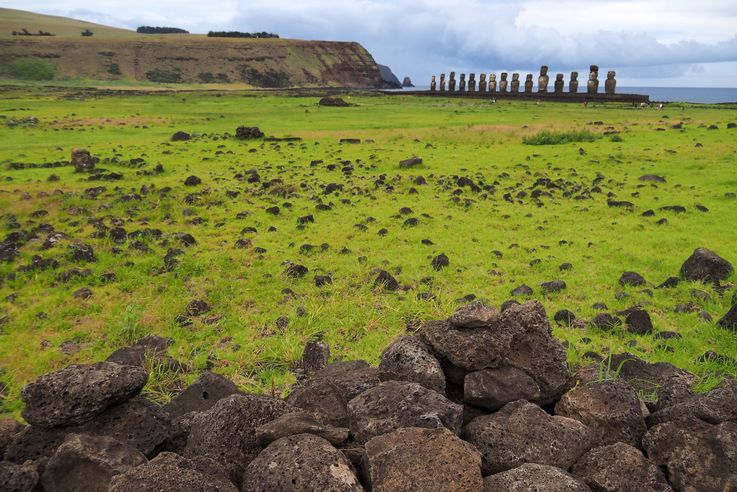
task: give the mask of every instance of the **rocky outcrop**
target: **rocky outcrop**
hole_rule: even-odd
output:
[[[637,490],[644,492],[668,492],[672,491],[663,473],[657,465],[646,458],[639,449],[620,442],[613,444],[595,448],[584,455],[572,468],[572,474],[590,486],[592,490],[615,491]]]

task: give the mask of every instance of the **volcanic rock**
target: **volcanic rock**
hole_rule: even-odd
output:
[[[335,427],[321,423],[314,417],[304,412],[287,414],[256,428],[256,440],[260,446],[266,446],[279,439],[293,435],[302,434],[311,434],[325,439],[335,446],[340,446],[348,439],[349,429],[342,427]]]
[[[640,450],[624,443],[619,442],[610,445],[594,448],[587,453],[573,466],[572,474],[590,485],[594,490],[611,491],[666,492],[672,491],[662,471],[651,461],[646,458]]]
[[[709,423],[716,424],[732,420],[737,420],[737,379],[729,378],[722,385],[704,394],[696,395],[686,400],[674,403],[650,415],[646,419],[648,426],[652,426],[669,421],[686,419],[693,417]]]
[[[189,412],[203,412],[208,410],[221,399],[228,396],[241,393],[233,382],[222,376],[208,371],[202,373],[198,379],[167,403],[164,409],[172,418],[180,417]]]
[[[382,381],[395,380],[413,382],[442,394],[445,394],[445,376],[440,364],[419,336],[414,335],[397,338],[382,354],[379,369],[379,376]]]
[[[484,481],[484,492],[496,492],[500,491],[511,492],[591,492],[590,488],[584,483],[557,467],[533,463],[526,463],[516,468],[486,477]]]
[[[715,253],[705,248],[698,248],[694,252],[684,263],[681,268],[681,275],[688,280],[694,281],[713,282],[724,280],[732,274],[733,270],[733,266],[726,260],[722,258]]]

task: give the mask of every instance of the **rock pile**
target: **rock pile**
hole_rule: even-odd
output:
[[[383,353],[377,369],[362,361],[326,363],[328,348],[323,342],[310,342],[302,367],[304,381],[285,399],[243,393],[227,378],[207,372],[162,408],[137,395],[148,380],[137,353],[147,347],[166,346],[166,340],[144,340],[102,363],[72,366],[43,376],[23,389],[25,427],[8,419],[0,422],[0,490],[48,490],[135,491],[140,490],[245,491],[268,490],[402,491],[535,490],[611,491],[734,490],[737,485],[737,381],[730,380],[703,396],[692,393],[693,376],[668,364],[649,364],[628,353],[612,357],[620,375],[616,379],[596,365],[569,375],[565,347],[554,339],[545,309],[536,301],[507,305],[503,312],[476,301],[457,310],[446,320],[425,322],[415,333],[399,337]],[[645,404],[638,395],[655,391],[658,402]]]

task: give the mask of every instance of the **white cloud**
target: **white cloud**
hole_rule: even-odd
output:
[[[94,6],[95,13],[83,12],[84,2],[77,0],[24,0],[13,7],[63,14],[76,11],[87,19],[134,27],[143,24],[172,25],[200,33],[214,28],[277,32],[284,36],[310,39],[351,40],[361,42],[379,62],[390,65],[399,77],[409,73],[417,81],[427,80],[431,74],[453,69],[459,71],[534,71],[542,64],[550,65],[552,72],[565,72],[597,63],[605,70],[616,68],[622,80],[674,82],[703,86],[702,78],[709,74],[723,81],[726,70],[732,70],[737,59],[737,4],[732,0],[689,1],[679,0],[523,0],[516,2],[496,0],[422,0],[360,0],[349,2],[342,0],[229,0],[215,5],[187,0],[144,1],[140,0],[98,1]],[[709,64],[706,73],[698,73],[693,67]],[[728,85],[737,86],[736,79]]]

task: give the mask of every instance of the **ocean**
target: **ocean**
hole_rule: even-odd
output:
[[[676,88],[654,87],[623,87],[618,86],[616,91],[620,93],[643,94],[650,95],[650,100],[656,102],[679,102],[702,103],[737,103],[737,88]],[[429,86],[418,86],[411,90],[429,90]]]

